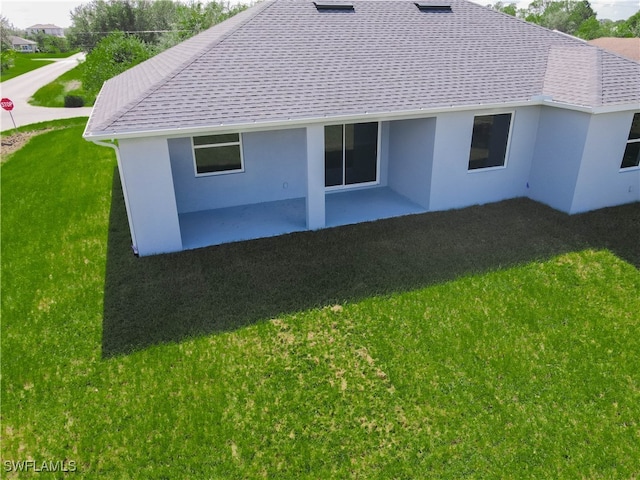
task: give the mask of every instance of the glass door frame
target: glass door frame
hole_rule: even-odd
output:
[[[380,184],[380,163],[382,121],[373,121],[371,122],[363,122],[345,123],[327,124],[322,127],[335,126],[342,126],[342,184],[338,185],[326,186],[326,174],[324,179],[325,185],[325,191],[330,192],[374,186]],[[364,124],[367,123],[377,123],[376,154],[376,179],[372,181],[350,184],[346,184],[346,125],[351,125]]]

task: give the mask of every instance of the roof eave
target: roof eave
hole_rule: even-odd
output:
[[[631,103],[620,104],[614,105],[607,105],[593,108],[593,114],[601,114],[623,112],[640,111],[640,102],[633,102]]]
[[[245,132],[263,130],[302,127],[315,124],[344,123],[349,123],[367,121],[386,121],[416,118],[457,111],[507,109],[526,106],[534,106],[543,104],[538,98],[533,100],[500,103],[434,107],[409,110],[384,112],[367,112],[345,115],[294,118],[283,120],[243,122],[225,124],[221,123],[194,127],[124,131],[116,132],[84,132],[83,137],[88,141],[102,140],[140,138],[160,136],[169,137],[192,136],[207,133]]]
[[[582,112],[590,114],[600,114],[631,111],[636,111],[640,109],[640,103],[631,103],[601,106],[597,107],[573,104],[557,101],[547,96],[535,96],[531,100],[500,103],[463,105],[443,107],[422,108],[411,110],[387,112],[360,113],[347,115],[295,118],[284,120],[253,122],[223,123],[194,127],[159,129],[101,132],[92,133],[85,130],[83,136],[86,140],[92,141],[156,137],[181,137],[215,133],[244,132],[290,128],[298,128],[316,124],[345,123],[351,123],[367,121],[388,121],[426,117],[444,113],[467,111],[479,111],[504,110],[521,107],[544,106]]]
[[[566,103],[558,101],[554,101],[553,99],[543,99],[541,105],[568,110],[577,111],[596,115],[601,114],[614,113],[640,110],[640,102],[635,102],[612,104],[597,106],[590,106]]]

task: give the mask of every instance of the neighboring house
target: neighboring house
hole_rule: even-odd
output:
[[[26,53],[32,53],[37,51],[38,47],[37,42],[26,39],[16,36],[11,36],[10,39],[11,39],[12,47],[14,50]]]
[[[629,38],[603,37],[598,39],[590,40],[588,43],[620,55],[640,63],[640,38],[637,37]]]
[[[84,133],[85,139],[116,148],[134,251],[141,255],[177,251],[227,242],[329,227],[414,213],[452,209],[525,196],[571,214],[640,200],[640,65],[576,39],[463,0],[448,3],[404,0],[355,0],[351,1],[267,0],[105,82]]]
[[[26,28],[27,35],[36,35],[40,33],[60,37],[64,37],[64,29],[55,25],[51,24],[37,24]]]

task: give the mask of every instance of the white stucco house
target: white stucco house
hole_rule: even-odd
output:
[[[570,214],[640,200],[640,64],[563,34],[537,26],[464,0],[316,0],[267,0],[104,83],[84,133],[85,139],[116,149],[134,251],[143,256],[297,231],[317,229],[408,214],[458,208],[525,196]]]
[[[13,49],[20,52],[26,53],[30,53],[37,52],[38,48],[37,42],[20,37],[16,36],[10,36],[11,41]]]
[[[63,28],[53,24],[36,24],[31,26],[30,26],[25,29],[28,35],[33,35],[42,34],[51,35],[59,37],[65,37]]]

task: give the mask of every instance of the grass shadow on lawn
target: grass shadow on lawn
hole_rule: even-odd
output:
[[[114,176],[106,271],[103,330],[103,355],[106,359],[157,344],[178,341],[195,336],[232,330],[286,313],[419,288],[455,279],[460,276],[505,268],[585,248],[608,249],[640,269],[640,207],[638,203],[570,216],[528,199],[518,199],[453,211],[428,213],[344,227],[229,244],[173,254],[137,258],[131,253],[129,231],[117,170]]]

